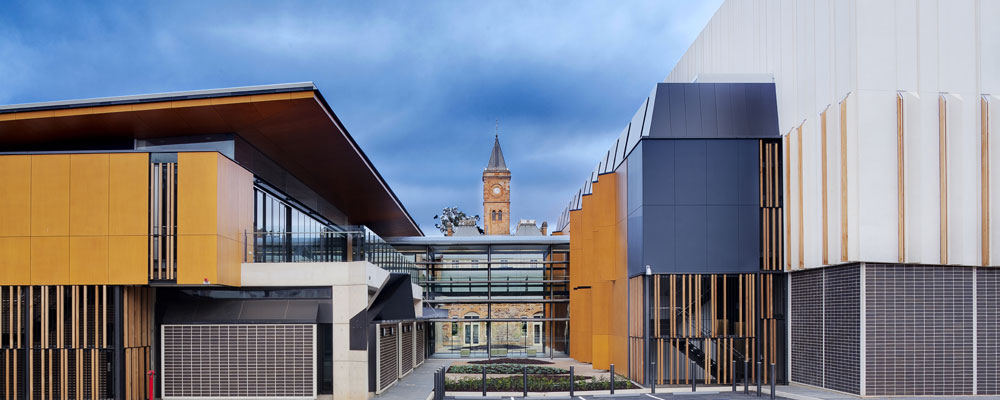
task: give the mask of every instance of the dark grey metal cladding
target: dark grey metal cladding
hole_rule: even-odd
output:
[[[630,275],[643,273],[645,266],[649,264],[654,273],[717,273],[752,272],[759,269],[760,246],[760,224],[758,182],[758,140],[643,140],[628,158],[628,251]]]
[[[642,135],[652,138],[779,138],[775,88],[774,83],[659,83],[650,100],[642,104],[646,109],[646,120]]]

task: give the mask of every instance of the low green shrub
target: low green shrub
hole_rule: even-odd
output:
[[[541,359],[513,358],[491,358],[493,359],[479,360],[469,361],[468,364],[536,364],[553,364],[553,362]]]
[[[490,364],[485,366],[487,374],[522,374],[526,365],[513,364]],[[531,365],[527,365],[528,374],[569,374],[568,370],[560,368]],[[448,368],[448,373],[482,373],[482,369],[484,365],[455,365]]]
[[[569,391],[569,376],[563,375],[528,375],[528,392]],[[523,376],[512,375],[512,376],[492,378],[487,378],[487,391],[501,391],[514,392],[523,390]],[[482,390],[482,383],[481,378],[460,378],[458,379],[446,379],[445,390],[452,391],[477,392]],[[602,377],[592,378],[584,376],[577,376],[574,389],[579,391],[598,390],[610,390],[610,379]],[[630,381],[620,375],[615,382],[615,389],[624,389],[637,388]]]

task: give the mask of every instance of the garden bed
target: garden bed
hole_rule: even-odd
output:
[[[527,391],[532,392],[568,391],[570,387],[570,377],[566,375],[528,375],[528,384]],[[487,391],[515,392],[524,390],[524,378],[518,374],[505,377],[488,378],[486,381]],[[445,385],[447,391],[473,392],[482,391],[482,378],[460,378],[458,379],[447,379]],[[579,391],[598,390],[609,390],[611,386],[609,379],[602,377],[596,377],[576,376],[574,389]],[[625,378],[620,376],[615,379],[615,389],[628,389],[637,388],[632,382]]]
[[[448,368],[448,373],[459,374],[469,374],[482,373],[484,367],[487,374],[522,374],[526,368],[529,375],[540,374],[569,374],[568,370],[560,368],[533,365],[515,364],[490,364],[486,365],[454,365]]]
[[[495,359],[481,360],[469,361],[468,364],[475,364],[479,365],[486,364],[519,364],[540,365],[553,364],[553,362],[545,360],[538,359],[516,358],[493,358]]]

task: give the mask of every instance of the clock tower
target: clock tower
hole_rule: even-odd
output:
[[[511,175],[510,171],[506,166],[497,135],[494,144],[488,164],[483,173],[483,184],[484,226],[486,235],[510,235],[510,181]]]

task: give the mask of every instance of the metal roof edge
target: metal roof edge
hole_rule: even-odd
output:
[[[57,101],[25,103],[0,106],[0,114],[16,112],[22,112],[61,109],[156,102],[180,100],[229,97],[247,95],[277,93],[312,90],[310,91],[319,91],[312,81],[305,82],[263,85],[211,89],[157,93],[151,94],[131,95]]]

